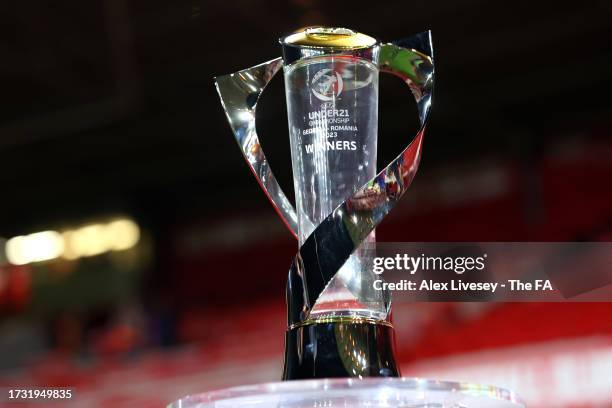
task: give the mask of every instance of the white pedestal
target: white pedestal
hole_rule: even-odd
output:
[[[416,378],[381,378],[369,379],[344,378],[340,379],[307,380],[269,383],[237,387],[188,396],[169,405],[168,408],[179,408],[242,407],[255,408],[272,407],[277,408],[370,407],[444,408],[525,408],[524,402],[514,392],[490,386],[429,380]]]

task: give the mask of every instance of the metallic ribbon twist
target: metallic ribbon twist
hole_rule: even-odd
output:
[[[290,327],[306,321],[319,296],[350,256],[391,210],[403,195],[412,182],[419,164],[424,134],[431,106],[434,78],[433,49],[431,39],[431,32],[427,31],[400,41],[379,45],[379,69],[400,77],[410,88],[416,100],[421,127],[408,146],[390,163],[371,180],[361,187],[328,215],[315,229],[300,248],[291,265],[287,287],[288,323]],[[250,168],[279,215],[291,232],[297,238],[297,215],[295,209],[282,190],[272,172],[262,149],[256,132],[255,119],[256,104],[265,87],[283,65],[282,58],[277,59],[231,74],[215,78],[216,85],[222,104],[235,137]],[[354,205],[367,195],[370,205],[366,208],[362,205]]]

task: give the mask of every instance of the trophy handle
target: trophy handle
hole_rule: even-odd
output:
[[[290,268],[287,288],[288,324],[290,328],[300,326],[309,320],[310,312],[321,294],[350,256],[379,224],[401,198],[410,185],[417,171],[421,155],[423,139],[432,101],[434,77],[433,49],[431,39],[431,32],[427,31],[400,41],[380,45],[379,54],[379,70],[400,77],[409,86],[416,100],[421,126],[416,135],[404,150],[372,179],[341,204],[325,219],[318,225],[300,248]],[[363,205],[356,205],[363,197],[369,197],[370,207],[365,209]]]
[[[410,88],[416,101],[421,125],[421,128],[425,127],[431,106],[431,101],[433,94],[434,75],[433,52],[431,37],[431,32],[427,31],[408,38],[381,45],[379,53],[379,69],[383,72],[392,74],[402,79]]]
[[[260,96],[267,85],[282,66],[283,62],[281,58],[278,58],[232,74],[215,77],[215,83],[221,102],[235,138],[246,161],[257,180],[282,220],[297,240],[298,223],[296,210],[281,188],[272,171],[262,149],[256,130],[256,107]]]

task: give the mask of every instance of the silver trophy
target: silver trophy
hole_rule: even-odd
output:
[[[290,267],[287,289],[288,321],[283,379],[337,377],[400,376],[393,354],[393,329],[390,319],[390,293],[373,288],[375,277],[366,251],[375,243],[375,228],[395,205],[410,185],[418,167],[426,123],[431,105],[434,80],[433,54],[430,32],[421,33],[401,41],[382,43],[371,37],[345,28],[311,27],[280,39],[283,57],[228,75],[216,77],[216,86],[233,133],[248,164],[283,221],[298,240],[299,250]],[[289,201],[278,184],[265,157],[256,131],[255,118],[257,102],[265,87],[282,66],[284,73],[296,208]],[[380,71],[398,76],[408,85],[417,102],[421,128],[395,160],[377,172],[378,81]]]

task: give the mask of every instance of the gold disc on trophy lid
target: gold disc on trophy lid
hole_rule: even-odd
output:
[[[288,36],[281,40],[282,43],[300,46],[329,48],[352,49],[366,48],[375,45],[377,40],[367,35],[346,28],[324,27],[318,26],[316,27],[309,27]]]

